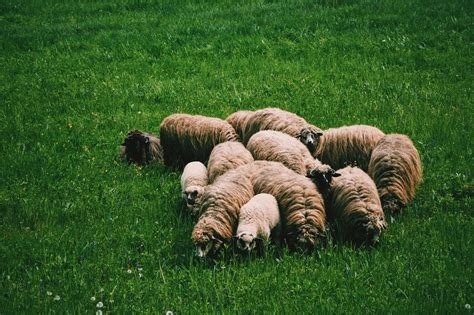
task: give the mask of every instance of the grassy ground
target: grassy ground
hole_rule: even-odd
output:
[[[224,2],[209,4],[205,2],[155,3],[138,0],[124,0],[106,4],[101,1],[26,1],[0,0],[0,159],[0,313],[63,312],[94,313],[100,301],[104,312],[200,313],[204,312],[243,313],[377,312],[472,313],[465,304],[474,305],[474,259],[473,101],[473,1],[352,0]],[[193,221],[179,210],[179,174],[157,166],[142,168],[126,165],[117,160],[117,147],[127,130],[137,128],[157,133],[161,119],[177,111],[223,117],[239,109],[253,109],[276,106],[295,112],[322,128],[359,123],[375,125],[386,132],[406,133],[413,139],[423,158],[425,176],[416,198],[403,215],[395,217],[377,249],[359,249],[337,242],[309,256],[286,253],[253,260],[228,258],[211,265],[194,260],[190,238]]]

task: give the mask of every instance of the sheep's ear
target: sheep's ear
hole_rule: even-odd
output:
[[[220,239],[213,236],[212,237],[211,239],[216,242],[221,244],[225,242]]]
[[[332,177],[337,177],[341,176],[341,174],[336,172],[335,170],[334,173],[333,172]]]
[[[318,137],[322,136],[324,133],[321,131],[317,131],[312,133],[314,134],[314,135]]]

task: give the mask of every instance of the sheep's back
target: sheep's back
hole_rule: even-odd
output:
[[[229,141],[227,142],[221,143],[215,146],[210,155],[208,163],[209,179],[210,183],[214,182],[216,178],[222,175],[230,170],[237,168],[238,166],[247,164],[253,162],[254,159],[249,151],[245,147],[242,143],[233,141]]]
[[[381,139],[373,151],[368,169],[368,173],[375,181],[381,197],[386,194],[393,194],[399,196],[402,202],[406,203],[414,199],[416,188],[422,180],[422,166],[420,157],[418,152],[410,138],[405,135],[397,134],[389,134]]]
[[[345,126],[338,128],[334,128],[326,130],[320,140],[318,148],[315,152],[315,157],[319,159],[322,163],[331,165],[335,169],[343,168],[349,165],[357,166],[366,172],[372,151],[379,141],[384,135],[382,131],[375,127],[363,125],[354,125],[352,126]]]

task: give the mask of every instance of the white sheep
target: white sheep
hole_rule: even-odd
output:
[[[196,161],[187,164],[184,169],[181,178],[182,197],[187,207],[193,215],[197,215],[199,210],[200,205],[200,201],[205,188],[208,183],[208,172],[206,167],[203,163]]]
[[[240,209],[239,220],[236,235],[236,247],[243,252],[247,252],[248,253],[256,249],[258,253],[263,253],[263,243],[269,240],[271,235],[275,239],[279,238],[280,215],[277,200],[270,194],[261,193],[256,195],[252,198]]]

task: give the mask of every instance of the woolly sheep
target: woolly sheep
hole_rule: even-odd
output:
[[[312,152],[316,147],[320,137],[323,133],[321,129],[309,123],[304,119],[293,113],[276,108],[266,108],[254,112],[244,111],[235,113],[228,117],[227,120],[237,131],[243,143],[247,144],[251,136],[261,130],[273,130],[280,131],[300,140]]]
[[[240,209],[239,222],[236,234],[236,247],[243,252],[249,253],[255,249],[260,253],[263,251],[263,242],[268,241],[273,230],[273,238],[278,238],[280,219],[280,215],[277,200],[272,195],[263,193],[256,195],[252,198]]]
[[[331,180],[331,176],[337,176],[337,173],[328,165],[324,165],[318,160],[311,155],[306,146],[296,139],[282,132],[270,130],[256,132],[248,141],[247,148],[256,160],[263,160],[280,162],[290,169],[301,175],[309,175],[317,181],[319,189],[323,189]]]
[[[357,244],[364,244],[372,245],[377,241],[379,236],[386,225],[382,208],[375,184],[369,176],[359,168],[349,166],[345,168],[337,171],[342,175],[334,179],[330,186],[327,213],[328,217],[331,221],[335,220],[339,225],[339,231],[343,233],[343,238],[354,241]]]
[[[208,163],[209,183],[213,183],[219,176],[225,173],[230,170],[234,169],[239,166],[253,162],[254,160],[251,153],[247,150],[243,144],[239,142],[229,141],[215,146],[210,155]]]
[[[182,197],[187,207],[193,215],[197,215],[199,208],[200,204],[200,200],[204,191],[205,187],[208,183],[208,174],[206,166],[203,163],[196,161],[187,164],[184,169],[181,178]]]
[[[234,234],[238,221],[240,208],[253,197],[254,193],[250,180],[246,175],[235,170],[233,170],[219,177],[213,184],[206,187],[201,199],[201,215],[192,232],[192,240],[196,247],[196,254],[198,257],[211,256],[216,256],[224,243],[229,242]]]
[[[241,166],[220,176],[212,185],[208,185],[201,200],[201,210],[202,214],[192,233],[192,239],[196,247],[198,256],[214,255],[219,249],[223,243],[229,242],[237,227],[237,222],[241,207],[251,199],[255,194],[266,193],[273,195],[277,200],[283,225],[284,237],[291,249],[300,249],[309,250],[318,246],[325,233],[325,212],[323,199],[310,179],[296,173],[277,162],[261,161],[256,161],[249,164]]]
[[[152,162],[159,161],[163,160],[163,152],[162,147],[160,143],[160,139],[156,135],[138,130],[132,130],[127,133],[127,136],[124,141],[120,147],[120,157],[130,163],[135,163],[139,165],[143,165]]]
[[[331,165],[336,170],[349,165],[356,166],[367,172],[370,157],[373,149],[377,143],[385,134],[375,127],[364,125],[353,125],[325,130],[313,155],[323,163]]]
[[[228,141],[238,141],[239,138],[232,126],[224,120],[197,115],[179,114],[174,114],[165,118],[160,125],[160,137],[164,155],[164,162],[166,166],[176,167],[180,168],[191,161],[198,161],[206,163],[214,146],[220,143]]]
[[[390,134],[385,136],[379,141],[372,154],[368,168],[368,173],[375,181],[382,204],[383,209],[390,213],[399,213],[407,203],[412,201],[415,195],[415,189],[422,180],[422,166],[420,157],[418,152],[410,138],[404,135],[398,134]]]
[[[261,161],[256,161],[251,164],[238,168],[241,172],[250,174],[254,188],[255,193],[267,193],[272,195],[277,199],[280,210],[282,225],[282,231],[285,239],[291,250],[295,249],[310,250],[318,246],[325,235],[326,223],[326,217],[324,201],[313,182],[307,177],[300,175],[289,169],[282,164],[277,162]]]

